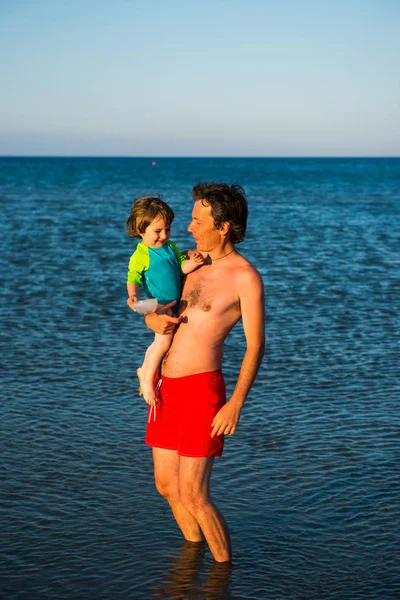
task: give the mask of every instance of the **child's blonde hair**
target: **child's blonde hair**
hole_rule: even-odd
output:
[[[169,227],[172,223],[175,215],[171,207],[162,200],[161,196],[157,194],[153,196],[144,195],[134,200],[130,214],[127,219],[126,224],[127,231],[129,236],[134,238],[139,237],[143,234],[152,221],[158,217],[164,219],[166,226]]]

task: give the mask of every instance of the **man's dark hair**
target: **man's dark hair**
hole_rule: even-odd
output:
[[[227,221],[230,225],[230,240],[235,244],[242,242],[245,236],[247,223],[248,211],[246,196],[243,188],[237,183],[230,185],[224,183],[208,182],[196,184],[192,191],[192,195],[195,200],[200,200],[202,204],[211,208],[211,216],[213,217],[215,226],[218,230]]]

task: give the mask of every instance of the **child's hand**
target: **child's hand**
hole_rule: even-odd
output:
[[[183,262],[181,266],[181,270],[182,274],[187,274],[193,271],[204,264],[205,260],[203,256],[200,252],[192,251],[188,251],[188,259]]]
[[[127,300],[127,304],[132,310],[136,312],[134,306],[134,302],[135,304],[138,300],[138,297],[135,295],[130,295]]]
[[[191,255],[189,260],[191,260],[198,266],[204,264],[205,260],[203,256],[200,252],[195,252],[192,254]]]

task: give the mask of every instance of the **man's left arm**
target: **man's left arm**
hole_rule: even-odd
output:
[[[224,407],[217,413],[212,424],[213,428],[211,436],[224,434],[231,435],[235,432],[240,416],[241,409],[255,379],[265,351],[264,291],[261,277],[255,269],[251,268],[241,277],[239,294],[244,332],[247,346],[236,385],[231,397]]]

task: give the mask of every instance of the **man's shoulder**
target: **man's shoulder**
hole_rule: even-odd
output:
[[[261,276],[259,272],[254,266],[251,262],[242,256],[239,257],[244,260],[241,260],[237,265],[235,269],[235,274],[239,285],[254,286],[264,285],[263,284]]]
[[[259,273],[255,266],[244,256],[241,254],[237,254],[236,259],[236,261],[234,265],[235,269],[236,270],[241,274],[245,276],[249,274],[250,273],[254,273],[259,275]]]

